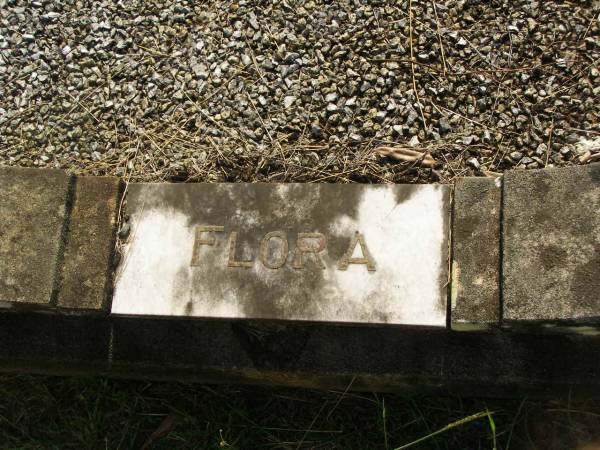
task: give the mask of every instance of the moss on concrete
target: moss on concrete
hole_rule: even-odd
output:
[[[475,324],[479,327],[484,327],[498,323],[500,314],[499,286],[501,189],[493,178],[477,178],[473,177],[460,179],[455,186],[453,221],[453,249],[451,303],[452,303],[451,318],[453,329],[470,329],[469,325]]]
[[[56,274],[61,254],[65,220],[68,215],[69,177],[65,172],[57,170],[44,170],[4,167],[0,169],[0,302],[12,307],[26,305],[51,306],[56,289]]]
[[[505,173],[504,196],[504,225],[503,229],[504,255],[504,320],[511,322],[539,321],[592,323],[600,320],[600,163],[586,166],[523,172],[515,171]]]
[[[73,207],[65,251],[65,255],[57,306],[61,308],[101,311],[106,310],[109,292],[119,198],[119,179],[114,177],[79,177],[76,182]]]

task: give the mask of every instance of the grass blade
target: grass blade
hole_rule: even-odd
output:
[[[494,412],[487,411],[482,411],[464,418],[451,423],[447,425],[442,428],[414,441],[399,447],[398,447],[393,450],[403,450],[425,441],[437,435],[445,432],[457,427],[478,419],[485,417],[491,418]],[[493,428],[495,430],[495,424]]]

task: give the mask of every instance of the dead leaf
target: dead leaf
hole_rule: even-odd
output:
[[[164,419],[157,429],[151,434],[145,442],[141,449],[142,450],[149,450],[156,440],[157,441],[163,437],[167,436],[172,429],[174,425],[177,417],[173,414],[168,414]]]
[[[374,149],[375,152],[381,156],[408,162],[414,162],[418,161],[422,166],[429,167],[434,167],[437,163],[430,153],[405,147],[392,147],[382,146]]]

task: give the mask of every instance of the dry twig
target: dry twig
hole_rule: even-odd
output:
[[[425,133],[427,133],[427,126],[418,92],[416,84],[415,71],[415,59],[414,55],[413,34],[413,19],[412,4],[412,0],[409,0],[408,9],[409,7],[409,34],[410,52],[412,79],[413,89],[421,117]]]
[[[442,62],[443,71],[443,75],[446,76],[447,68],[447,64],[446,62],[444,48],[441,34],[440,27],[439,19],[436,5],[435,0],[432,0],[433,9],[436,21],[437,34],[440,47],[440,54]]]

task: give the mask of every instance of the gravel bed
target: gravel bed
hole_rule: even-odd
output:
[[[0,0],[0,164],[64,168],[77,172],[120,175],[132,180],[276,181],[449,182],[459,175],[493,175],[509,168],[537,168],[600,161],[600,2],[596,1],[375,1],[190,1],[144,0],[96,1]],[[436,162],[395,161],[374,150],[382,146],[428,153]]]

